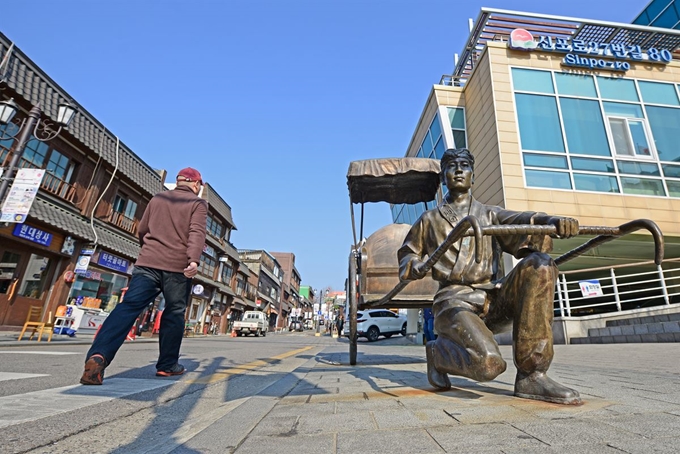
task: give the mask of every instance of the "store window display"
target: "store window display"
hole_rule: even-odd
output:
[[[107,312],[111,312],[121,299],[122,295],[122,290],[127,286],[128,278],[118,274],[90,269],[86,273],[77,275],[68,297],[68,304],[79,305],[77,306],[85,305],[89,307],[96,307]]]
[[[50,259],[36,254],[31,254],[26,270],[19,288],[19,295],[25,297],[39,299],[44,289],[47,277]]]

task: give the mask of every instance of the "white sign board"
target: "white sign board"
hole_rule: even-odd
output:
[[[590,297],[603,296],[603,292],[599,280],[588,280],[584,281],[579,281],[579,284],[583,297]]]
[[[1,211],[0,222],[24,223],[26,219],[39,188],[45,173],[45,169],[19,169],[12,185],[2,207]]]

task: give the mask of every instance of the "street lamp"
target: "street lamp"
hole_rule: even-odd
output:
[[[27,118],[19,124],[13,123],[19,128],[15,134],[10,134],[5,130],[0,132],[0,140],[12,140],[19,136],[18,141],[13,151],[13,156],[7,169],[0,179],[0,204],[4,199],[10,182],[14,177],[14,172],[18,164],[27,143],[32,133],[33,137],[37,140],[44,142],[51,140],[57,136],[61,131],[63,127],[67,127],[73,118],[76,111],[74,107],[68,103],[64,102],[58,104],[57,121],[58,127],[56,131],[52,128],[52,122],[48,120],[41,121],[41,111],[38,103],[30,111]],[[0,124],[6,125],[10,123],[18,111],[18,107],[12,98],[4,101],[0,101]]]

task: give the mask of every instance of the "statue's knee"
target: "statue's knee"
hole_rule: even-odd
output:
[[[552,258],[547,254],[540,252],[532,252],[523,259],[518,266],[521,266],[524,270],[528,269],[532,269],[537,272],[542,273],[549,274],[553,274],[557,268]]]
[[[477,381],[490,381],[494,379],[505,371],[507,367],[506,362],[498,355],[488,355],[479,363],[478,368]]]

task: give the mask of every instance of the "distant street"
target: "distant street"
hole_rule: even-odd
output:
[[[324,347],[339,342],[327,336],[315,337],[312,331],[271,334],[265,337],[197,337],[184,340],[180,361],[189,371],[184,376],[167,379],[154,377],[157,342],[140,341],[127,342],[106,372],[104,385],[100,387],[85,387],[78,385],[87,346],[26,343],[25,347],[0,348],[0,437],[3,453],[29,452],[37,447],[37,452],[146,452],[164,442],[206,427],[233,409],[242,399],[265,391],[272,396],[283,396],[297,381],[289,373],[304,364]],[[57,443],[46,448],[48,441]]]

